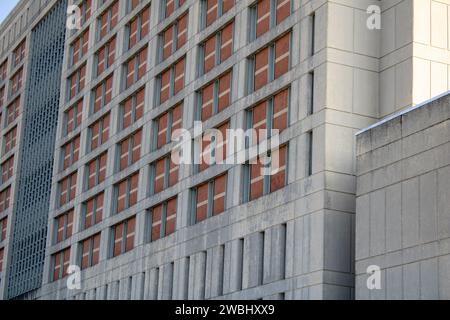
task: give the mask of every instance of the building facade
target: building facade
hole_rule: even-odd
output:
[[[450,228],[450,187],[450,95],[447,93],[439,98],[406,111],[359,134],[357,138],[357,169],[356,252],[356,299],[450,299],[450,254],[449,250]],[[368,277],[367,270],[368,266],[377,266],[379,271],[379,288],[369,290],[366,284]]]
[[[351,299],[355,297],[355,133],[384,117],[449,88],[448,29],[446,1],[398,0],[392,1],[362,0],[84,0],[74,2],[79,25],[65,33],[58,119],[55,136],[53,172],[47,216],[46,247],[41,285],[33,296],[45,299]],[[222,164],[175,164],[170,157],[176,144],[171,135],[181,127],[192,134],[192,146],[203,146],[205,151],[230,150],[231,140],[213,147],[203,136],[208,129],[280,129],[279,171],[271,175],[260,175],[260,166],[249,159],[244,163]],[[81,289],[67,289],[69,266],[81,267]],[[380,8],[381,29],[368,27],[368,20],[375,14],[367,8]],[[12,26],[15,10],[1,28],[2,36]],[[199,133],[194,130],[194,121],[202,121],[203,130]],[[49,1],[48,10],[58,1]]]

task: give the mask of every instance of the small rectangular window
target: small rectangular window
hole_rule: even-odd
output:
[[[233,51],[233,40],[234,20],[219,31],[211,37],[204,42],[202,46],[201,60],[203,60],[202,69],[200,70],[200,74],[206,74],[216,66],[220,64],[226,60],[232,55]]]
[[[202,221],[212,216],[218,215],[224,211],[226,207],[226,200],[227,174],[224,174],[213,179],[196,187],[192,190],[193,194],[193,212],[192,221],[194,224]]]
[[[125,253],[133,249],[134,248],[135,226],[136,222],[136,218],[134,217],[127,220],[116,225],[112,229],[112,238],[113,242],[111,247],[112,251],[111,257],[115,257]]]
[[[89,127],[89,139],[91,142],[89,145],[90,149],[88,150],[92,151],[103,144],[108,140],[109,136],[110,114],[108,113],[103,117]]]
[[[66,135],[67,135],[73,131],[78,127],[80,126],[82,118],[83,100],[84,99],[82,99],[77,102],[65,112],[64,117],[65,136]]]
[[[147,7],[134,18],[129,24],[127,28],[128,35],[127,39],[128,41],[127,48],[130,49],[132,48],[143,39],[146,37],[149,31],[150,7]]]
[[[118,163],[118,170],[121,171],[135,163],[139,160],[140,156],[142,136],[142,130],[138,130],[119,143],[118,152],[119,150],[117,165]]]
[[[86,178],[86,190],[89,190],[103,182],[105,179],[106,175],[107,153],[105,152],[95,159],[88,163],[87,167]]]
[[[55,218],[55,229],[54,244],[59,243],[71,237],[72,236],[73,224],[73,219],[74,211],[72,208],[71,210]]]
[[[115,1],[111,6],[102,13],[99,19],[99,26],[98,39],[100,40],[104,38],[108,33],[112,31],[117,24],[118,20],[119,2]]]
[[[116,43],[116,37],[114,37],[109,41],[96,53],[95,60],[96,61],[95,65],[95,69],[96,69],[95,73],[98,77],[100,75],[106,70],[113,65],[115,59]]]
[[[175,232],[176,224],[177,198],[173,198],[151,208],[148,213],[148,234],[147,239],[152,242],[167,236]]]
[[[98,194],[92,198],[86,201],[83,205],[82,211],[83,217],[82,222],[83,220],[83,229],[87,229],[97,224],[102,221],[104,201],[104,192]]]
[[[161,73],[158,78],[158,86],[156,87],[157,101],[162,104],[180,92],[184,88],[185,66],[185,56],[170,67]]]
[[[154,140],[153,142],[154,150],[158,149],[172,141],[172,134],[178,129],[182,128],[182,121],[183,105],[184,104],[180,103],[165,113],[155,120],[154,133]]]
[[[92,114],[97,112],[99,111],[110,103],[112,99],[113,81],[113,75],[110,75],[103,81],[93,90],[92,109]]]
[[[82,270],[91,267],[99,263],[100,244],[101,234],[99,233],[95,235],[84,240],[80,242],[79,264]]]
[[[8,218],[7,216],[1,220],[0,221],[0,242],[5,240],[6,239],[6,235],[8,223]]]
[[[137,172],[115,185],[116,205],[116,213],[119,213],[133,206],[137,203],[137,195],[138,187],[139,173]]]
[[[123,103],[120,108],[120,122],[119,126],[122,130],[128,127],[134,123],[141,118],[143,114],[145,94],[145,87],[140,89],[130,97],[126,99]]]
[[[162,158],[156,161],[151,164],[150,173],[150,194],[155,194],[175,185],[178,181],[179,166],[172,161],[170,153],[169,155]]]
[[[62,206],[66,204],[74,199],[76,194],[77,173],[75,170],[75,172],[62,179],[59,183],[59,195],[60,193],[59,201],[59,205]]]
[[[52,255],[52,268],[51,279],[52,281],[56,281],[65,277],[69,274],[67,273],[68,269],[70,260],[70,247]]]
[[[146,60],[147,62],[147,46],[126,63],[125,67],[126,71],[125,76],[125,89],[130,87],[144,77],[146,73],[147,65]]]
[[[7,188],[0,192],[0,212],[4,212],[5,211],[9,208],[10,202],[10,191],[11,187],[7,187]]]

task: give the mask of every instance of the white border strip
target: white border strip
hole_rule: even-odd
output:
[[[421,103],[417,105],[409,107],[405,109],[391,115],[387,117],[382,120],[377,122],[370,126],[359,131],[354,135],[357,136],[363,133],[381,125],[398,117],[399,117],[416,109],[418,109],[433,102],[442,98],[448,95],[450,95],[450,90]]]

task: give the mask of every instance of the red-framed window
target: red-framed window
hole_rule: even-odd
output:
[[[231,70],[223,74],[218,78],[208,84],[198,91],[198,106],[195,118],[198,120],[205,121],[214,115],[222,111],[230,105],[231,101],[231,90],[232,74]]]
[[[115,187],[116,199],[116,212],[118,213],[129,208],[133,206],[137,203],[137,196],[139,177],[139,172],[137,172],[132,175],[118,183]]]
[[[64,132],[66,136],[80,126],[82,118],[83,104],[83,99],[82,99],[77,102],[64,113]]]
[[[233,51],[233,39],[234,21],[232,21],[205,41],[202,46],[202,57],[203,63],[201,73],[206,74],[216,66],[220,64],[226,60],[232,55]]]
[[[140,80],[145,75],[147,66],[147,47],[145,47],[126,63],[126,88],[128,88]]]
[[[108,140],[109,136],[110,114],[108,113],[103,117],[90,126],[89,130],[90,144],[90,151],[92,151],[103,144]]]
[[[118,158],[119,170],[121,171],[138,161],[140,158],[141,149],[142,135],[142,130],[140,129],[129,136],[125,139],[119,143],[119,160]]]
[[[209,217],[217,215],[221,213],[225,210],[226,206],[225,202],[226,200],[225,196],[226,192],[227,180],[227,173],[225,173],[198,186],[193,189],[194,194],[193,199],[194,199],[193,206],[193,223],[198,223],[208,218]]]
[[[75,172],[62,179],[59,183],[59,202],[60,206],[62,206],[73,200],[75,198],[76,194],[77,173],[75,170]]]
[[[91,10],[92,0],[85,0],[80,4],[81,16],[81,25],[83,25],[90,19],[91,15]]]
[[[2,154],[5,154],[9,152],[15,147],[16,143],[16,141],[17,127],[13,127],[9,132],[5,134],[4,139],[4,153]]]
[[[87,52],[88,51],[89,39],[89,27],[71,44],[70,49],[70,66],[72,66],[79,62]]]
[[[83,205],[83,221],[82,219],[83,225],[83,229],[87,229],[97,224],[102,221],[103,214],[104,198],[104,193],[102,192],[87,200]]]
[[[93,100],[92,113],[95,113],[99,111],[111,102],[112,96],[113,80],[113,76],[112,74],[109,76],[96,87],[93,92]]]
[[[11,103],[7,106],[6,111],[6,126],[10,125],[12,123],[18,118],[20,111],[20,97],[18,97]]]
[[[251,160],[250,163],[245,166],[244,200],[251,201],[265,195],[276,191],[287,185],[287,168],[288,148],[286,144],[277,149],[269,151],[266,155],[262,156],[261,155],[256,158]]]
[[[217,164],[224,164],[226,159],[227,153],[227,131],[229,128],[229,120],[213,130],[209,130],[203,134],[201,141],[198,142],[202,144],[201,160],[198,166],[198,171],[204,171],[212,165]]]
[[[179,166],[172,161],[170,154],[160,159],[151,164],[150,175],[151,190],[151,194],[155,194],[175,185],[178,182]]]
[[[162,9],[161,16],[162,18],[166,18],[173,14],[173,12],[182,6],[186,1],[187,0],[161,0],[161,11]]]
[[[135,17],[130,22],[127,27],[127,38],[128,42],[127,47],[129,49],[133,48],[134,46],[147,36],[149,32],[150,14],[150,7],[148,7],[143,10]]]
[[[220,17],[230,10],[234,5],[235,0],[202,0],[202,27],[206,27],[210,25]]]
[[[143,116],[144,108],[145,91],[145,87],[140,89],[130,97],[123,102],[120,107],[120,127],[122,130],[128,127],[133,124]]]
[[[23,60],[25,56],[26,45],[26,41],[24,39],[15,49],[13,52],[13,57],[14,67],[18,66]]]
[[[20,90],[22,86],[23,72],[23,68],[20,68],[12,77],[10,83],[10,96],[12,96],[16,94]]]
[[[55,218],[55,232],[54,243],[59,243],[71,237],[72,236],[74,211],[73,209],[72,209],[67,212],[62,214],[59,216]]]
[[[86,269],[95,265],[98,264],[99,260],[100,246],[101,235],[102,234],[98,233],[80,242],[80,251],[79,260],[80,258],[79,264],[82,270]]]
[[[125,253],[133,249],[134,247],[135,229],[136,219],[137,218],[133,217],[129,219],[116,225],[112,228],[113,234],[112,257],[115,257]]]
[[[14,155],[11,156],[11,157],[4,161],[1,165],[1,183],[5,183],[7,181],[13,176],[14,164]]]
[[[65,170],[74,164],[79,159],[80,141],[80,136],[78,135],[73,139],[69,141],[69,142],[62,146],[62,170]]]
[[[251,59],[251,66],[252,70],[250,79],[254,80],[249,89],[249,91],[255,91],[261,88],[270,82],[278,78],[289,71],[290,67],[290,51],[291,33],[287,33],[268,46],[257,52]]]
[[[176,226],[177,202],[177,198],[175,197],[153,207],[149,211],[149,216],[150,220],[148,225],[150,226],[149,235],[148,240],[152,241],[152,242],[167,236],[175,232]]]
[[[160,53],[161,61],[163,61],[173,54],[185,44],[187,40],[188,16],[188,11],[182,15],[172,24],[163,31],[160,36],[160,42],[161,44],[160,49]]]
[[[8,60],[6,60],[1,64],[0,65],[0,82],[4,81],[5,79],[6,81],[7,75],[7,64]]]
[[[6,239],[6,235],[8,223],[8,218],[6,215],[6,217],[0,220],[0,242],[5,240]]]
[[[116,1],[102,13],[99,19],[99,23],[98,38],[99,40],[102,39],[109,33],[114,29],[118,22],[119,2],[120,1]]]
[[[52,274],[51,272],[52,277],[51,279],[52,281],[56,281],[65,277],[68,275],[67,273],[70,261],[70,247],[58,252],[53,255],[52,256]]]
[[[290,16],[292,8],[292,0],[259,0],[255,5],[251,7],[251,33],[252,39],[257,38],[276,26]]]
[[[86,70],[86,66],[85,64],[82,66],[71,75],[68,79],[68,89],[67,87],[68,92],[67,96],[69,101],[73,98],[83,90],[85,85]]]
[[[286,88],[267,99],[247,110],[247,129],[254,129],[251,137],[250,138],[250,144],[254,145],[254,144],[258,143],[271,136],[272,134],[271,130],[278,130],[280,133],[289,126],[290,88]]]
[[[7,188],[0,192],[0,212],[3,212],[9,208],[10,202],[10,187],[7,187]]]
[[[183,104],[182,102],[160,116],[155,120],[154,131],[154,149],[158,149],[172,141],[172,135],[177,129],[181,129],[182,123]]]
[[[4,161],[1,165],[1,183],[5,183],[7,181],[13,176],[14,164],[14,155],[11,156],[11,157]]]
[[[105,152],[87,164],[87,174],[86,178],[87,186],[87,190],[92,189],[93,187],[98,185],[104,181],[106,177],[107,152]]]
[[[97,52],[95,56],[95,74],[98,76],[102,74],[107,69],[112,66],[115,60],[116,44],[116,38],[115,36],[111,39],[98,51]]]
[[[181,91],[184,87],[185,65],[185,56],[159,75],[157,93],[159,96],[159,103],[161,104],[168,100],[175,95]]]

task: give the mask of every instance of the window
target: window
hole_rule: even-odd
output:
[[[109,136],[109,129],[110,117],[109,113],[90,126],[89,132],[91,144],[90,142],[90,151],[92,151],[107,141]]]
[[[291,0],[259,0],[256,5],[251,8],[251,40],[257,38],[268,31],[272,28],[279,24],[288,17],[290,16],[291,12]]]
[[[94,89],[92,113],[95,113],[99,111],[111,102],[112,96],[113,79],[113,75],[110,75],[99,85]]]
[[[10,96],[12,96],[16,94],[21,89],[22,83],[23,70],[21,67],[18,72],[11,78],[10,89]]]
[[[249,83],[248,91],[250,92],[258,90],[270,82],[278,78],[287,72],[290,67],[290,42],[291,34],[289,33],[274,41],[274,43],[256,53],[250,60]]]
[[[0,192],[0,212],[3,212],[9,208],[10,200],[10,187],[7,187],[7,188]]]
[[[68,176],[62,179],[59,183],[60,202],[60,206],[62,206],[66,204],[75,198],[76,192],[77,174],[76,170],[75,172]]]
[[[196,168],[197,172],[205,170],[211,165],[218,164],[224,164],[227,154],[227,131],[229,128],[229,121],[212,130],[207,130],[203,135],[201,140],[196,142],[202,144],[201,153],[198,155],[201,156],[200,162]]]
[[[15,147],[16,143],[16,139],[17,127],[12,128],[9,132],[5,134],[4,139],[4,150],[3,154],[7,154],[9,152]]]
[[[4,81],[5,79],[6,81],[7,75],[7,60],[5,60],[0,66],[0,82]]]
[[[140,157],[140,153],[142,137],[142,129],[134,133],[128,137],[119,144],[119,157],[118,166],[120,171],[124,169],[138,161]]]
[[[0,250],[0,272],[2,271],[4,256],[4,250],[2,247]]]
[[[182,103],[179,104],[162,115],[157,119],[154,127],[155,132],[154,137],[154,141],[153,146],[157,149],[172,141],[172,133],[176,130],[182,128]]]
[[[80,137],[79,135],[64,145],[62,147],[62,167],[61,165],[62,170],[65,170],[75,163],[79,158],[80,141]]]
[[[68,80],[68,91],[67,95],[69,101],[73,98],[83,90],[85,85],[86,67],[86,65],[83,65],[70,76]]]
[[[23,60],[24,56],[25,56],[26,44],[25,40],[23,41],[22,41],[14,51],[13,54],[14,67],[18,66]]]
[[[72,236],[74,211],[72,208],[71,210],[63,214],[56,218],[55,219],[55,227],[54,244],[59,243],[67,239]]]
[[[95,59],[95,66],[96,70],[95,73],[98,77],[100,75],[106,70],[113,65],[115,59],[116,37],[114,37],[106,43],[96,54]]]
[[[19,115],[20,101],[20,97],[17,97],[6,109],[6,126],[10,125],[12,123],[16,120]]]
[[[95,159],[90,162],[87,166],[87,177],[86,175],[87,181],[87,190],[91,189],[95,186],[101,183],[105,180],[106,174],[107,153],[105,152]]]
[[[91,1],[93,0],[84,0],[81,4],[81,8],[80,6],[81,12],[81,24],[84,25],[91,16]]]
[[[187,0],[162,0],[161,9],[162,10],[161,15],[162,18],[166,18],[170,16],[174,11],[182,6],[186,1]]]
[[[217,79],[207,85],[200,90],[198,96],[198,101],[196,113],[195,119],[205,121],[214,115],[222,111],[230,105],[231,99],[231,87],[232,75],[231,71],[229,71],[222,75]]]
[[[64,116],[65,130],[65,135],[69,134],[70,133],[80,126],[82,118],[83,100],[84,99],[82,99],[77,102],[65,112]]]
[[[84,203],[82,211],[83,217],[82,221],[83,225],[83,229],[87,229],[97,224],[102,221],[103,210],[104,200],[104,192],[98,194]]]
[[[287,146],[282,146],[278,148],[280,149],[268,151],[266,155],[257,157],[256,159],[250,161],[250,163],[245,165],[244,170],[244,202],[254,200],[264,195],[277,191],[286,185],[287,181],[287,169],[286,165],[287,161]]]
[[[185,44],[187,39],[187,32],[188,16],[187,12],[180,17],[160,35],[160,43],[161,43],[159,56],[161,61],[163,61],[173,54]]]
[[[128,31],[127,37],[128,43],[127,48],[130,49],[136,45],[139,42],[146,37],[149,31],[150,7],[147,7],[134,18],[129,24],[127,28],[127,33]]]
[[[119,125],[122,130],[128,127],[133,124],[142,117],[143,113],[144,102],[145,96],[145,87],[140,89],[130,97],[126,100],[124,102],[120,107],[120,125]]]
[[[135,9],[141,2],[141,0],[127,0],[127,13],[128,13]]]
[[[202,0],[202,24],[205,28],[210,25],[220,17],[230,10],[234,5],[235,0]]]
[[[314,112],[314,95],[315,91],[314,90],[315,82],[315,78],[314,71],[311,71],[308,75],[308,79],[309,97],[308,102],[307,115],[312,115]]]
[[[316,22],[316,17],[315,13],[312,13],[310,16],[310,38],[311,36],[310,43],[310,56],[313,56],[315,53],[315,46]]]
[[[137,172],[119,183],[115,186],[116,200],[117,198],[116,209],[117,214],[122,211],[131,207],[137,203],[137,193],[138,187],[139,173]]]
[[[5,240],[6,238],[7,227],[8,217],[6,217],[1,220],[0,221],[0,242]]]
[[[311,131],[307,133],[307,140],[308,156],[306,169],[307,171],[307,177],[312,176],[313,172],[313,131]]]
[[[7,159],[1,166],[1,183],[5,183],[7,181],[13,176],[14,162],[14,155]]]
[[[205,74],[207,73],[216,66],[228,59],[232,55],[233,51],[233,31],[234,21],[224,27],[224,28],[208,39],[206,40],[202,46],[202,55],[200,59],[203,63],[198,65],[201,67],[199,74]]]
[[[95,235],[84,240],[80,244],[80,251],[79,260],[80,258],[79,264],[82,270],[91,267],[99,263],[100,244],[101,234],[99,233]]]
[[[161,104],[168,100],[170,98],[174,96],[184,88],[185,61],[185,58],[183,57],[169,68],[159,75],[157,90],[156,94],[160,97],[157,101]]]
[[[5,87],[1,87],[3,88],[0,88],[0,107],[2,107],[3,106],[4,98]]]
[[[133,249],[134,248],[134,244],[135,228],[136,218],[134,217],[114,226],[112,230],[113,230],[113,237],[112,256],[115,257],[125,253]]]
[[[87,52],[88,51],[89,39],[89,28],[86,28],[88,29],[72,43],[70,47],[70,66],[72,66],[79,62],[82,58]]]
[[[179,166],[174,163],[171,159],[171,154],[162,158],[158,160],[151,164],[150,175],[150,184],[151,188],[150,190],[150,194],[155,194],[175,185],[178,181]]]
[[[226,206],[225,201],[226,190],[227,180],[227,174],[224,174],[198,186],[193,190],[193,205],[192,212],[194,213],[192,216],[192,224],[198,223],[212,216],[218,215],[224,211]]]
[[[177,198],[173,198],[162,203],[150,209],[149,214],[149,218],[150,220],[148,224],[150,227],[148,240],[152,241],[152,242],[174,233],[176,226]]]
[[[279,92],[272,97],[258,104],[250,109],[247,114],[247,129],[253,128],[254,130],[251,140],[252,145],[259,143],[272,135],[271,130],[279,130],[280,133],[289,126],[289,112],[290,90],[289,88]]]
[[[63,278],[68,275],[67,274],[69,264],[70,260],[70,247],[69,247],[53,255],[52,256],[52,281],[55,281]]]
[[[112,31],[117,24],[118,20],[119,2],[115,1],[112,5],[101,14],[99,23],[100,27],[98,35],[98,40],[103,39],[103,37],[107,34]]]
[[[145,47],[131,59],[126,63],[126,88],[128,88],[134,84],[141,79],[142,79],[146,72],[146,68],[147,66],[146,62],[147,58],[147,47]]]

